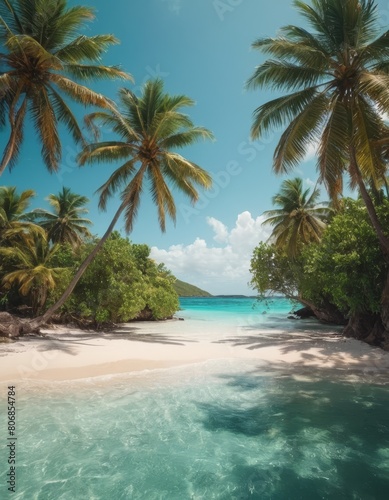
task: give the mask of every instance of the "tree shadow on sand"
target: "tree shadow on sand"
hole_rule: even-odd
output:
[[[93,331],[89,332],[69,329],[67,332],[51,332],[43,336],[37,336],[30,339],[41,344],[36,348],[40,351],[44,351],[59,350],[68,354],[77,355],[77,346],[85,345],[104,348],[103,344],[92,342],[98,339],[119,340],[125,340],[131,342],[140,342],[171,345],[178,345],[183,346],[188,342],[197,342],[190,339],[182,339],[174,337],[161,333],[145,333],[143,328],[139,328],[131,326],[123,326],[109,332],[99,332]]]

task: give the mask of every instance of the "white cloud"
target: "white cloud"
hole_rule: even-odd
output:
[[[222,243],[226,243],[228,240],[228,229],[226,225],[225,225],[220,221],[212,217],[207,217],[206,220],[208,224],[212,227],[216,235],[212,238],[217,242]]]
[[[197,237],[194,242],[188,245],[173,245],[166,250],[152,247],[150,256],[157,261],[162,262],[179,278],[205,289],[214,294],[243,294],[254,293],[247,286],[250,276],[249,270],[252,251],[259,242],[267,240],[271,230],[262,224],[264,216],[253,218],[250,212],[246,211],[238,215],[235,225],[230,231],[224,223],[212,217],[207,217],[207,222],[214,232],[214,239],[219,245],[210,245],[204,239]]]
[[[319,143],[317,142],[312,142],[308,145],[305,156],[303,160],[304,163],[310,161],[316,157],[319,145]]]

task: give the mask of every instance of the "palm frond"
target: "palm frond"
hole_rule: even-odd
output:
[[[247,87],[253,89],[267,87],[273,90],[280,90],[287,89],[294,90],[318,84],[323,82],[324,77],[331,78],[331,74],[325,74],[322,69],[312,68],[298,65],[284,61],[272,60],[267,60],[262,65],[257,67],[253,75],[247,82]]]
[[[205,128],[201,127],[194,127],[189,130],[182,131],[162,139],[160,144],[163,149],[169,150],[173,148],[181,148],[186,146],[191,145],[201,139],[213,139],[213,135],[212,132]]]
[[[85,140],[81,129],[79,125],[75,116],[60,94],[51,86],[49,86],[50,91],[53,101],[55,112],[59,122],[64,123],[71,134],[76,144],[80,143],[83,145],[87,145]]]
[[[108,179],[96,192],[100,195],[99,202],[99,208],[102,210],[106,210],[106,205],[109,198],[122,186],[127,182],[130,177],[134,173],[136,160],[131,159],[115,170]]]
[[[328,66],[328,55],[324,52],[322,48],[312,44],[312,39],[309,44],[301,41],[293,40],[281,36],[276,38],[264,38],[256,40],[252,45],[253,48],[278,59],[288,61],[300,65],[310,67],[320,68],[324,71]]]
[[[78,84],[69,79],[57,74],[51,73],[50,76],[50,80],[54,83],[64,92],[77,102],[86,106],[95,105],[104,108],[108,108],[110,109],[114,107],[114,103],[109,99],[105,97],[101,94],[95,92],[84,86]]]
[[[314,86],[309,88],[272,100],[258,107],[254,112],[254,122],[251,129],[251,135],[253,139],[258,139],[270,128],[283,126],[292,120],[307,107],[308,104],[314,99],[317,94],[317,90]]]
[[[328,119],[324,127],[319,145],[317,166],[320,173],[320,178],[324,183],[332,199],[335,199],[339,194],[338,190],[343,184],[338,182],[349,160],[347,147],[344,146],[350,143],[351,135],[351,131],[349,127],[349,115],[343,103],[338,99],[334,99],[329,103],[328,114]]]
[[[113,79],[118,78],[133,81],[133,79],[131,75],[123,71],[117,66],[103,66],[75,64],[73,63],[71,64],[66,64],[65,69],[66,73],[80,80],[107,79]]]
[[[61,157],[62,149],[61,142],[58,135],[56,116],[51,104],[50,99],[45,88],[41,88],[40,93],[33,96],[31,110],[36,129],[40,137],[42,145],[42,156],[46,166],[50,172],[56,172],[59,167],[59,162]]]
[[[126,232],[130,233],[131,232],[139,210],[140,202],[140,198],[142,193],[144,176],[148,165],[142,165],[141,167],[124,190],[121,196],[122,201],[126,204],[124,215],[125,219],[125,228]]]
[[[88,163],[92,163],[111,162],[123,159],[127,159],[133,152],[131,145],[123,142],[107,141],[88,145],[77,155],[77,161],[81,167]]]
[[[83,35],[77,37],[69,43],[64,46],[59,48],[54,54],[61,60],[67,63],[75,64],[84,61],[99,61],[102,54],[108,49],[110,45],[118,44],[119,40],[111,34],[106,34],[102,35],[97,35],[90,37]]]
[[[326,116],[328,99],[324,94],[319,94],[312,100],[308,106],[293,119],[282,135],[280,140],[276,147],[274,158],[273,168],[276,173],[287,173],[301,161],[305,157],[307,149],[312,143],[317,143],[318,141],[321,129]]]
[[[11,125],[11,131],[10,136],[4,151],[2,159],[0,165],[0,176],[8,164],[11,170],[17,162],[19,156],[21,145],[23,141],[23,137],[24,121],[27,109],[27,100],[28,99],[24,98],[22,103],[19,108]]]
[[[152,165],[148,170],[151,182],[151,193],[153,202],[157,207],[159,224],[162,232],[166,232],[166,211],[175,224],[176,218],[176,209],[173,197],[165,181],[160,169],[158,165]]]

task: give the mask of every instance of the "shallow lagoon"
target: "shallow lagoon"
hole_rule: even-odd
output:
[[[17,499],[204,499],[386,499],[389,488],[389,394],[385,377],[375,381],[373,374],[363,373],[350,375],[325,369],[287,369],[282,365],[262,365],[254,360],[224,359],[187,366],[72,382],[59,382],[42,385],[26,383],[18,393],[18,456]],[[182,312],[187,321],[202,321],[198,311],[187,307]],[[283,311],[269,311],[255,321],[263,325],[263,317],[283,316]],[[234,333],[238,337],[243,329],[256,330],[245,321]],[[4,468],[0,478],[5,482]]]

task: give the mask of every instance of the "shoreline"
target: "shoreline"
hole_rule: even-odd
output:
[[[127,323],[110,332],[91,332],[69,327],[59,327],[42,330],[44,337],[27,336],[14,343],[0,344],[0,383],[27,381],[58,381],[75,380],[191,365],[212,360],[254,360],[271,369],[285,370],[297,376],[311,372],[338,373],[342,376],[373,375],[384,377],[389,373],[389,353],[356,340],[342,337],[339,333],[315,331],[287,331],[268,329],[241,331],[231,327],[207,325],[208,339],[201,338],[201,330],[204,326],[190,320],[178,321]]]

